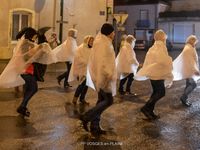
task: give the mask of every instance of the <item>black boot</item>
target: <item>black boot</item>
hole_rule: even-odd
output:
[[[17,109],[17,112],[24,116],[25,116],[29,117],[30,115],[30,113],[26,107],[19,106]]]
[[[57,80],[57,82],[60,86],[61,84],[61,80],[62,80],[58,75]]]

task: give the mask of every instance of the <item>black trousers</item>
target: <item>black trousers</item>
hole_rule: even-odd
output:
[[[132,73],[131,72],[128,76],[121,80],[120,81],[119,87],[119,91],[123,91],[123,87],[127,80],[126,91],[126,92],[130,92],[130,90],[132,83],[134,79],[133,80],[134,74]]]
[[[34,67],[34,76],[36,77],[37,81],[39,81],[44,82],[44,76],[46,72],[47,68],[47,65],[38,63],[33,63]]]
[[[165,96],[165,91],[164,80],[150,80],[152,86],[153,92],[150,98],[147,102],[144,107],[145,109],[151,112],[153,112],[155,105],[161,98]]]
[[[80,101],[81,101],[85,100],[85,96],[87,92],[88,88],[88,86],[86,84],[86,79],[79,85],[78,86],[75,92],[74,97],[79,97],[80,95]]]
[[[71,65],[71,62],[67,61],[68,62],[64,62],[66,63],[67,71],[57,77],[59,80],[65,79],[64,80],[64,87],[66,87],[68,83],[68,79],[71,67],[72,63]]]
[[[89,122],[91,122],[91,127],[99,127],[100,118],[102,113],[110,106],[112,105],[113,101],[112,93],[110,93],[104,92],[101,88],[100,91],[98,93],[98,100],[96,104],[96,106],[89,110],[84,114],[84,119]]]
[[[185,87],[183,95],[180,97],[184,100],[187,100],[189,94],[195,89],[197,85],[195,81],[193,80],[195,79],[189,78],[187,79],[186,80],[186,87]]]
[[[23,74],[21,75],[24,80],[25,80],[24,91],[24,95],[23,100],[20,106],[23,107],[27,107],[27,105],[32,96],[38,91],[38,87],[37,82],[35,76],[34,76],[30,74]]]

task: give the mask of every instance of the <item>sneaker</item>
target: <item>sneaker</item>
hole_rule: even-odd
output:
[[[153,120],[156,118],[152,115],[152,113],[146,109],[144,108],[146,107],[142,107],[141,110],[141,111],[148,119]]]
[[[84,118],[84,115],[80,115],[80,119],[82,122],[83,128],[87,131],[89,131],[88,126],[88,120],[87,122]]]
[[[187,107],[190,107],[192,105],[187,99],[187,97],[181,96],[180,101],[181,99],[182,104]]]
[[[181,100],[181,101],[184,106],[189,107],[192,105],[191,102],[190,102],[187,100]]]
[[[138,94],[130,92],[129,90],[127,93],[126,91],[126,95],[138,96]]]
[[[106,131],[100,127],[90,127],[90,131],[93,136],[98,136],[107,134],[107,131]]]

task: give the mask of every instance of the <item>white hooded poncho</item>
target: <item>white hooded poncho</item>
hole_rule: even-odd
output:
[[[117,71],[119,79],[121,79],[125,78],[128,74],[133,73],[135,75],[137,71],[137,69],[139,65],[138,61],[137,60],[136,55],[133,49],[133,48],[130,43],[126,42],[125,43],[120,50],[120,51],[116,59],[117,69]]]
[[[173,61],[173,69],[174,81],[190,78],[192,78],[197,82],[198,79],[200,79],[200,76],[195,75],[196,72],[199,72],[199,68],[198,57],[196,50],[192,45],[188,44],[186,44],[183,50],[179,56]]]
[[[67,81],[72,81],[76,78],[78,77],[81,81],[86,77],[87,71],[87,67],[90,54],[91,50],[92,49],[88,47],[86,43],[83,43],[77,48],[74,59],[72,66],[72,68],[70,70],[69,80]]]
[[[105,91],[105,92],[109,92],[113,94],[114,96],[116,93],[116,77],[117,77],[116,73],[115,54],[111,39],[110,39],[106,36],[100,33],[96,36],[96,37],[93,44],[93,48],[92,48],[90,57],[88,65],[87,80],[87,85],[92,88],[96,88],[94,89],[98,91],[101,89]]]
[[[29,65],[30,64],[34,62],[45,63],[43,64],[48,63],[48,59],[50,62],[51,60],[49,55],[51,51],[51,49],[49,45],[50,44],[44,43],[38,45],[23,38],[19,40],[15,48],[15,51],[11,59],[3,71],[0,76],[0,87],[3,88],[9,88],[19,86],[24,84],[25,82],[21,76],[21,75]]]
[[[166,80],[165,85],[171,84],[172,80],[173,80],[172,69],[172,59],[168,54],[168,52],[165,43],[161,41],[155,41],[154,45],[149,49],[146,55],[145,60],[143,66],[137,73],[135,77],[136,80],[145,80],[149,78],[149,79],[154,80]]]
[[[68,61],[73,62],[74,57],[75,53],[75,51],[77,48],[77,44],[76,39],[75,39],[72,37],[67,37],[66,41],[64,42],[60,45],[54,49],[52,51],[51,57],[54,58],[52,63],[60,62],[64,62]]]

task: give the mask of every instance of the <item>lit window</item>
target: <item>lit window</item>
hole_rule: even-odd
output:
[[[31,26],[31,20],[32,16],[30,12],[22,11],[15,11],[14,13],[13,11],[12,18],[12,40],[16,40],[16,36],[19,31],[25,27]]]

